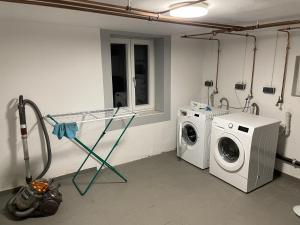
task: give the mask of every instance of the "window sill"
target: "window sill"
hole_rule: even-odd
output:
[[[141,111],[136,111],[136,115],[137,113],[136,117],[139,118],[145,117],[148,116],[162,115],[164,113],[163,111],[153,110],[145,110]]]
[[[143,111],[138,111],[136,112],[137,114],[130,126],[131,127],[139,126],[144,125],[162,122],[170,120],[170,114],[167,112],[160,111],[156,110],[147,110]],[[122,129],[124,126],[124,121],[120,120],[117,120],[112,123],[109,130],[110,131]]]

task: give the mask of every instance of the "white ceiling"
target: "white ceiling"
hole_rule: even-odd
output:
[[[259,20],[262,21],[283,19],[288,18],[300,16],[300,0],[207,0],[206,2],[209,6],[209,14],[205,17],[198,19],[204,21],[211,21],[223,23],[226,22],[230,22],[238,24],[249,23],[255,23]],[[180,2],[187,1],[185,0],[131,0],[131,5],[133,7],[157,11],[168,9],[169,5]],[[97,1],[110,3],[112,4],[127,5],[128,0],[98,0]]]
[[[38,6],[24,5],[13,3],[0,2],[0,20],[16,20],[40,22],[59,23],[97,27],[122,30],[164,34],[185,33],[205,31],[204,29],[179,25],[168,24],[144,21],[140,20],[116,17],[83,12],[52,8]],[[224,23],[236,25],[245,25],[254,24],[258,21],[263,22],[270,21],[274,21],[300,17],[300,0],[213,0],[207,0],[209,7],[209,14],[197,20],[202,21]],[[157,11],[167,9],[170,4],[185,1],[183,0],[131,0],[132,7],[140,8]],[[127,0],[99,0],[97,1],[123,5],[127,5]]]

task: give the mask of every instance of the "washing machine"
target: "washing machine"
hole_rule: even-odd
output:
[[[196,109],[192,106],[189,106],[178,109],[177,132],[177,156],[182,159],[202,169],[205,169],[209,167],[209,150],[211,129],[212,119],[216,116],[224,115],[228,113],[228,111],[218,109],[214,108],[207,109]]]
[[[273,180],[273,176],[276,153],[277,144],[280,121],[278,120],[245,113],[235,113],[218,117],[215,117],[212,123],[211,143],[210,152],[210,173],[219,178],[241,190],[247,193]]]

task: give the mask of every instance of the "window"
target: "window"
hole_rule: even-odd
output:
[[[103,76],[103,97],[105,108],[120,107],[127,107],[138,113],[131,126],[137,126],[161,122],[170,120],[171,116],[170,109],[171,111],[171,37],[163,35],[156,35],[117,31],[105,30],[101,29],[100,33],[101,49],[101,61]],[[111,128],[112,130],[119,129],[123,127],[122,121],[117,121]]]
[[[113,107],[127,107],[136,110],[154,110],[154,104],[154,57],[153,42],[149,40],[127,39],[117,38],[112,38],[110,43],[111,61],[111,68]]]

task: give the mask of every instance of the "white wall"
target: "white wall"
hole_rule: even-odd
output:
[[[83,111],[103,108],[103,91],[100,40],[100,28],[92,28],[80,26],[50,24],[46,23],[17,22],[0,22],[0,74],[1,78],[0,89],[0,126],[2,131],[0,136],[1,152],[0,177],[0,191],[8,189],[24,183],[24,165],[19,126],[16,98],[21,94],[37,103],[43,114]],[[172,38],[171,99],[172,116],[170,121],[130,128],[116,151],[112,156],[110,162],[114,165],[131,161],[163,152],[175,149],[176,141],[176,114],[177,108],[188,103],[192,99],[197,99],[200,95],[199,87],[202,82],[201,73],[201,44],[197,41],[189,41],[174,37]],[[65,139],[59,141],[51,134],[52,130],[48,125],[48,130],[50,134],[53,153],[53,163],[46,177],[53,177],[74,172],[79,166],[85,155],[77,146]],[[35,123],[32,110],[27,109],[29,135],[30,163],[35,174],[41,170],[42,166],[41,147],[38,129]],[[90,124],[83,127],[83,132],[79,132],[79,137],[91,145],[94,141],[102,128],[101,124]],[[104,148],[98,148],[96,152],[106,155],[111,139],[116,136],[116,132],[110,132],[108,138],[104,140]],[[96,165],[90,161],[89,166]]]
[[[274,75],[273,86],[276,87],[276,95],[270,95],[262,93],[263,86],[269,86],[271,82],[276,36],[276,31],[259,32],[257,47],[258,48],[254,83],[254,102],[258,103],[261,115],[277,118],[284,121],[286,111],[292,112],[292,121],[290,137],[286,138],[281,137],[279,140],[278,151],[288,157],[300,159],[300,141],[299,137],[300,129],[299,125],[300,123],[300,98],[291,96],[292,85],[294,73],[296,55],[300,55],[300,39],[299,32],[292,32],[291,48],[287,73],[287,79],[285,95],[285,102],[281,111],[275,105],[280,94],[284,64],[286,41],[286,35],[280,34],[278,41],[278,47],[276,61],[274,69]],[[249,92],[252,65],[253,45],[252,39],[249,38],[246,60],[245,75],[245,81],[247,84],[247,91],[237,91],[235,94],[234,85],[237,82],[242,81],[245,43],[245,39],[240,37],[222,37],[221,43],[220,75],[219,84],[219,90],[220,94],[216,96],[215,103],[219,106],[219,99],[224,96],[228,98],[231,106],[237,107],[241,107],[239,100],[243,106],[245,99]],[[216,66],[216,47],[214,43],[206,43],[203,66],[204,80],[209,79],[214,79]],[[277,169],[296,177],[300,178],[300,169],[286,164],[281,162],[277,161]],[[201,101],[206,101],[207,97],[206,89],[202,89]]]

